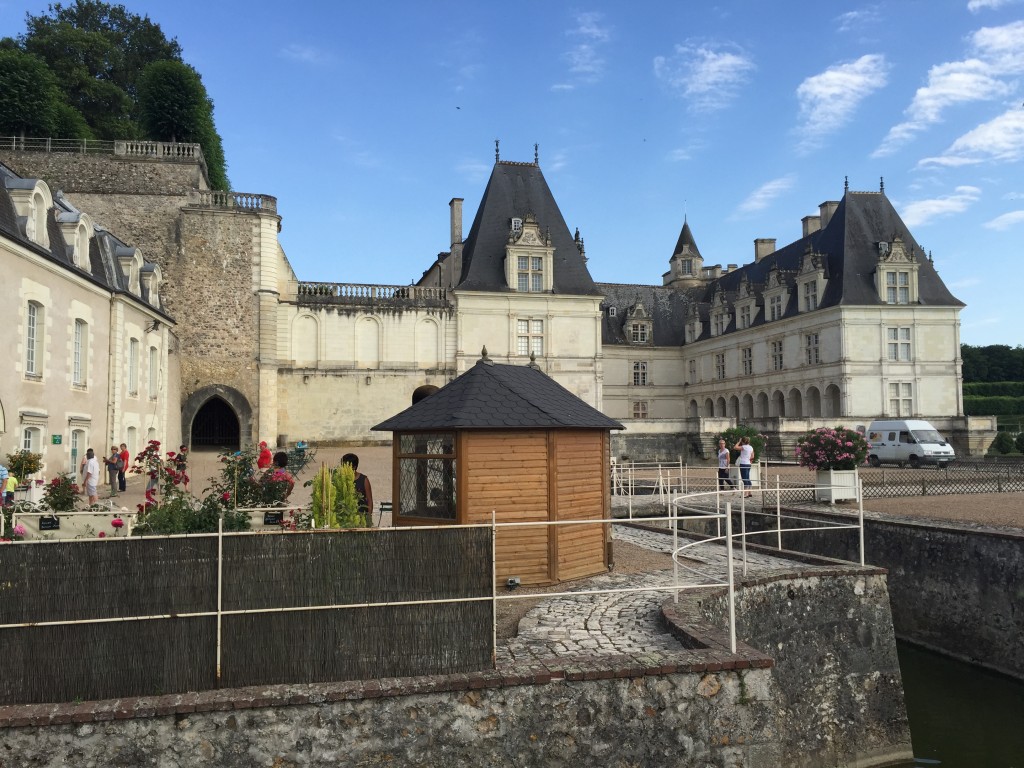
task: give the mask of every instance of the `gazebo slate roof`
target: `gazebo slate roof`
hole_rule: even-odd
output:
[[[585,428],[590,429],[624,429],[623,425],[592,407],[532,365],[520,366],[496,364],[486,358],[486,351],[484,357],[465,373],[433,394],[394,416],[372,427],[373,431],[414,431],[437,430]]]

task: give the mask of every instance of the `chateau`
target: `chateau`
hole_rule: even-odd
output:
[[[741,266],[707,265],[685,220],[660,285],[595,283],[589,272],[583,239],[565,221],[537,162],[496,161],[467,234],[463,235],[463,198],[449,201],[450,243],[413,285],[393,286],[299,280],[277,240],[281,222],[273,196],[209,190],[198,146],[149,142],[112,142],[98,150],[53,152],[15,140],[0,141],[0,161],[22,177],[42,179],[147,254],[163,276],[159,307],[173,320],[181,420],[169,414],[164,439],[202,445],[243,445],[259,440],[367,443],[389,437],[369,429],[469,369],[486,349],[494,361],[523,366],[533,361],[549,376],[627,428],[613,436],[612,455],[669,459],[704,451],[712,434],[739,421],[756,426],[781,446],[809,427],[828,423],[863,424],[882,415],[926,418],[956,440],[961,450],[982,450],[990,422],[963,417],[958,320],[962,303],[952,296],[882,191],[845,193],[803,219],[801,239],[777,249],[770,239],[755,239],[753,260]],[[11,450],[9,426],[2,448]]]

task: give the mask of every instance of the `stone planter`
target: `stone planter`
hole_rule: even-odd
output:
[[[760,487],[760,463],[755,463],[751,465],[750,478],[753,488]],[[736,484],[737,488],[742,489],[742,482],[739,467],[734,464],[730,469],[730,476],[733,482]]]
[[[858,469],[851,470],[816,470],[816,489],[815,494],[816,500],[831,503],[838,501],[851,500],[857,500]]]

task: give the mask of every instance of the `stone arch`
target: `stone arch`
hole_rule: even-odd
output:
[[[416,388],[413,393],[411,399],[411,404],[414,405],[424,399],[436,393],[439,389],[437,386],[431,385],[423,385]]]
[[[805,412],[807,417],[822,417],[822,404],[820,390],[815,386],[810,386],[807,391],[805,401]]]
[[[726,416],[726,401],[724,397],[719,397],[715,403],[715,411],[714,415],[718,417]]]
[[[802,394],[798,388],[792,388],[789,393],[786,406],[786,415],[791,418],[799,418],[803,416],[803,399]]]
[[[356,323],[356,367],[361,368],[378,368],[381,357],[381,326],[379,321],[372,317],[363,317]]]
[[[439,341],[440,335],[438,323],[433,318],[424,318],[417,323],[415,330],[415,350],[417,366],[422,369],[428,369],[437,368],[440,359],[439,350]]]
[[[714,401],[710,398],[706,398],[704,405],[704,417],[713,417],[715,414]]]
[[[189,396],[182,407],[182,437],[192,447],[203,446],[241,449],[252,443],[252,409],[246,397],[236,389],[221,384],[201,388]],[[198,436],[196,432],[197,421],[199,429]],[[265,436],[272,439],[277,436]]]
[[[315,367],[319,360],[319,324],[316,318],[311,314],[301,314],[295,318],[292,328],[292,356],[297,367]]]
[[[691,399],[689,403],[688,412],[689,418],[699,418],[699,407],[698,403],[696,399]]]
[[[726,415],[738,419],[740,415],[740,402],[738,397],[734,395],[729,400]]]
[[[825,390],[824,409],[824,416],[829,417],[839,417],[842,415],[841,408],[841,392],[838,386],[834,384],[830,384]]]
[[[754,400],[751,394],[745,394],[740,401],[740,412],[739,417],[741,420],[746,419],[752,419],[754,416]]]
[[[766,392],[762,391],[757,396],[755,412],[755,417],[768,417],[770,414],[769,398]]]
[[[785,400],[785,395],[779,390],[777,390],[772,394],[770,415],[776,417],[786,417]]]

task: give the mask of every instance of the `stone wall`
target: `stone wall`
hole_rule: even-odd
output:
[[[71,197],[82,193],[172,196],[184,196],[189,190],[208,188],[200,164],[197,160],[179,161],[153,158],[117,156],[105,153],[89,154],[57,152],[14,151],[0,146],[0,160],[22,176],[43,179],[54,190],[62,190]]]
[[[888,569],[894,629],[898,637],[974,664],[984,666],[1024,680],[1024,614],[1019,607],[1024,603],[1024,535],[1015,532],[905,519],[887,519],[875,517],[865,520],[865,550],[868,563]],[[784,547],[849,560],[859,559],[856,532],[831,531],[784,534]],[[850,522],[847,516],[825,516],[828,520]],[[816,519],[820,516],[801,510],[801,517]]]
[[[138,765],[158,762],[168,768],[212,764],[228,768],[389,764],[425,766],[476,765],[490,766],[671,765],[686,768],[742,768],[888,765],[911,758],[910,739],[887,617],[884,574],[871,569],[840,568],[748,583],[742,597],[741,632],[754,636],[776,656],[776,661],[742,643],[731,653],[721,626],[723,593],[703,594],[663,608],[667,625],[682,640],[679,651],[563,659],[468,674],[293,686],[276,686],[76,704],[0,707],[0,764],[69,765]]]

